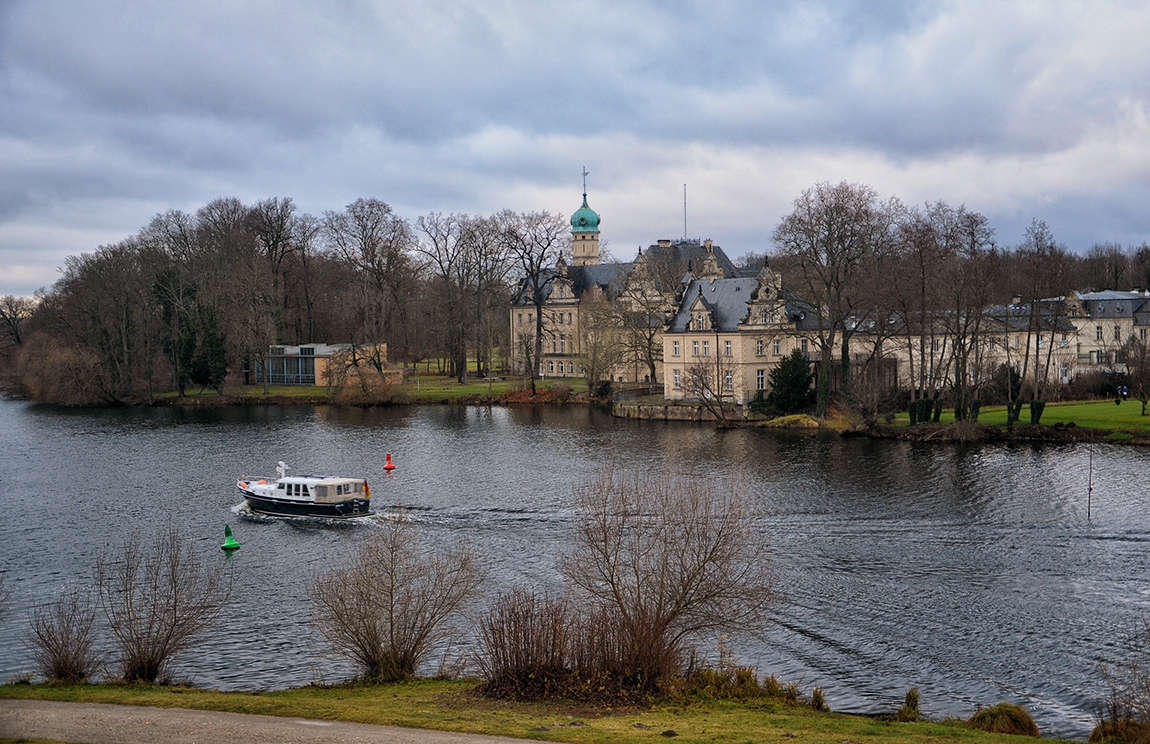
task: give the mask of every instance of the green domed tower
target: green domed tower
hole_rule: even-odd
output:
[[[573,254],[572,261],[572,266],[598,265],[600,261],[599,248],[599,232],[600,216],[588,206],[585,179],[588,172],[584,171],[584,189],[582,206],[571,216]]]

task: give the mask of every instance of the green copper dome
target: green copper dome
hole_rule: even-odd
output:
[[[600,217],[596,212],[589,208],[585,193],[581,208],[572,215],[570,222],[572,226],[572,232],[599,232]]]

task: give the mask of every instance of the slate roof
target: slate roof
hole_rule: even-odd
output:
[[[1084,308],[1091,318],[1127,318],[1136,316],[1136,314],[1150,312],[1150,297],[1140,292],[1134,291],[1101,291],[1099,292],[1075,292],[1076,297],[1082,302]]]
[[[690,332],[691,311],[697,298],[701,297],[704,305],[712,314],[713,327],[708,330],[722,332],[737,332],[739,323],[747,316],[751,294],[757,285],[756,277],[739,277],[728,279],[691,279],[676,313],[667,330],[671,333]],[[789,290],[785,290],[788,297],[786,303],[788,320],[799,330],[814,330],[817,326],[817,321],[809,306],[799,300]]]
[[[614,299],[622,290],[624,282],[634,267],[634,262],[610,262],[595,265],[567,266],[566,271],[576,297],[581,297],[590,287],[598,285],[609,299]],[[676,241],[667,246],[656,244],[650,246],[644,254],[648,261],[665,262],[670,265],[681,262],[684,267],[694,266],[697,271],[707,250],[703,243],[694,241]],[[739,271],[719,246],[712,245],[718,267],[729,277],[739,276]],[[530,304],[525,282],[521,282],[513,301],[514,305],[521,306]],[[551,281],[557,274],[556,268],[549,268],[543,273],[545,301],[550,297]],[[661,287],[657,290],[668,294],[674,292],[676,287]]]

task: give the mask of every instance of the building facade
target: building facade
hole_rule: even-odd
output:
[[[620,383],[657,383],[663,371],[663,330],[678,304],[684,274],[700,262],[711,260],[722,275],[735,275],[737,270],[721,249],[708,240],[660,240],[639,253],[632,262],[603,261],[600,250],[600,216],[590,208],[584,192],[582,205],[571,217],[571,259],[561,258],[548,271],[543,284],[546,297],[543,306],[543,348],[537,371],[540,377],[593,377]],[[525,282],[513,297],[510,313],[511,365],[514,372],[522,374],[532,353],[536,324],[534,303]]]

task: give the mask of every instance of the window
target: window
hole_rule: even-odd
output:
[[[693,352],[693,356],[699,356],[699,341],[693,341],[692,344]]]
[[[1068,345],[1068,334],[1064,332],[1061,335],[1061,347],[1066,348]]]
[[[1096,326],[1096,340],[1103,341],[1103,331],[1102,326],[1098,325],[1100,326]]]
[[[937,353],[940,349],[940,339],[936,338],[932,338],[931,345],[931,349],[932,353]]]
[[[554,362],[552,361],[548,363],[548,371],[552,373],[554,372]]]
[[[681,371],[678,369],[673,369],[673,389],[681,389]]]
[[[724,342],[724,354],[727,358],[732,356],[732,344],[729,340]]]
[[[560,353],[567,353],[567,348],[566,339],[565,335],[561,335],[559,343],[560,345]]]
[[[521,325],[523,322],[523,314],[518,312],[517,317],[517,323]]]
[[[680,342],[676,340],[677,341],[673,341],[672,348],[672,356],[676,357],[680,356]]]
[[[709,341],[702,341],[702,351],[704,357],[709,356]]]
[[[1113,328],[1113,337],[1115,342],[1121,342],[1121,330],[1119,325],[1115,325]]]
[[[1139,332],[1140,334],[1140,338],[1144,341],[1147,337],[1147,329],[1145,328],[1141,328]]]
[[[315,356],[315,351],[314,347],[300,347],[300,356]]]
[[[756,389],[762,391],[760,390],[765,390],[765,383],[766,375],[764,369],[757,369],[756,372]]]
[[[733,370],[726,370],[724,377],[724,388],[726,392],[733,392]]]
[[[780,340],[773,340],[773,354],[777,356],[780,355],[781,344]]]
[[[760,311],[760,323],[765,325],[768,321],[768,312],[765,308]]]
[[[764,341],[760,339],[756,343],[756,356],[764,356]]]
[[[808,354],[808,339],[801,339],[801,352],[805,358]]]

